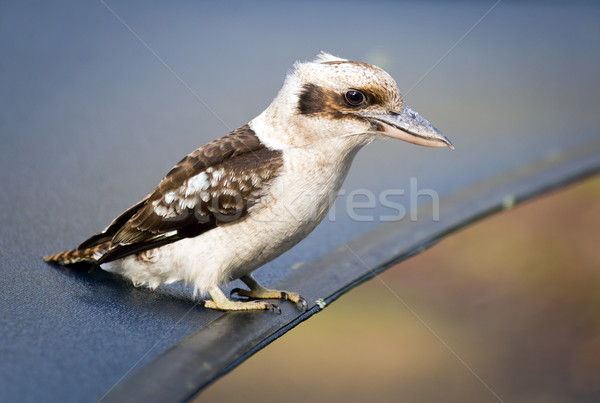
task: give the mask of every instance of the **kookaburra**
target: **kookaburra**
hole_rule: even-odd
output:
[[[322,52],[314,61],[296,64],[287,77],[281,90],[267,109],[247,124],[195,150],[178,163],[149,195],[116,218],[104,231],[89,238],[76,249],[46,257],[46,261],[64,265],[87,262],[130,279],[134,285],[156,286],[181,281],[193,285],[195,293],[210,294],[212,300],[204,300],[204,306],[224,310],[280,310],[277,306],[261,299],[287,299],[306,309],[306,303],[299,293],[266,289],[250,275],[254,270],[288,250],[309,234],[325,216],[340,187],[358,150],[375,139],[391,137],[426,146],[453,148],[451,142],[433,126],[405,104],[393,78],[380,68],[366,63],[345,60]],[[239,278],[250,288],[231,291],[247,299],[231,301],[221,290],[221,284]]]

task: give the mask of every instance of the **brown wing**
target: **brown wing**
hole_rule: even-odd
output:
[[[246,125],[202,147],[187,156],[172,169],[151,194],[113,221],[105,231],[92,237],[79,247],[90,248],[110,239],[110,246],[104,255],[98,260],[98,264],[107,262],[188,237],[196,236],[221,224],[236,221],[246,216],[249,208],[268,192],[268,186],[278,174],[283,163],[281,152],[264,146],[249,127]]]

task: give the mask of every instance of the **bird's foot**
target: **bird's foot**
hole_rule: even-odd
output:
[[[227,311],[236,311],[259,310],[266,310],[281,313],[280,309],[277,305],[263,301],[233,301],[227,298],[219,287],[214,287],[209,290],[212,300],[205,300],[203,306],[208,308]]]
[[[305,300],[298,293],[286,291],[269,289],[264,288],[261,290],[249,290],[238,288],[236,288],[231,291],[231,297],[235,294],[239,296],[255,299],[277,299],[288,300],[295,303],[296,305],[304,311],[307,309],[307,304]],[[247,303],[252,301],[248,301]]]
[[[228,300],[224,302],[226,303],[221,302],[217,303],[214,301],[208,300],[204,302],[204,307],[220,310],[229,311],[235,311],[258,310],[266,310],[276,312],[280,314],[282,310],[275,304],[270,303],[263,301],[234,301]]]
[[[239,296],[255,299],[277,299],[288,300],[296,304],[297,307],[303,311],[307,311],[307,304],[304,298],[295,292],[270,289],[266,288],[258,283],[255,279],[248,275],[241,278],[242,281],[250,287],[250,290],[236,288],[232,290],[230,296],[236,294]]]

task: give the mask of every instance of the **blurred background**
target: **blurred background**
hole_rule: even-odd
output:
[[[306,401],[509,402],[597,402],[600,396],[600,256],[598,249],[600,214],[600,179],[595,178],[532,201],[511,211],[498,214],[449,237],[425,252],[401,263],[355,289],[254,356],[204,391],[195,401],[229,401],[302,402]]]
[[[395,212],[378,202],[369,221],[353,221],[344,208],[349,192],[365,188],[377,195],[388,189],[408,190],[410,178],[418,178],[418,189],[433,189],[442,198],[484,181],[498,178],[521,167],[599,141],[600,6],[593,2],[502,2],[403,2],[381,1],[227,2],[0,2],[0,180],[4,192],[0,192],[0,273],[0,331],[5,342],[0,348],[0,389],[12,396],[68,401],[95,400],[130,370],[141,366],[215,316],[202,310],[189,312],[190,289],[179,285],[160,288],[157,293],[135,288],[109,275],[83,276],[48,268],[39,257],[77,244],[149,192],[177,161],[197,147],[249,121],[271,102],[295,60],[311,60],[321,49],[345,58],[372,62],[387,70],[397,81],[407,103],[445,133],[458,150],[433,150],[391,141],[372,144],[358,154],[333,212],[304,242],[255,273],[266,284],[380,225],[377,218]],[[597,248],[600,192],[597,178],[477,224],[361,286],[262,351],[201,394],[199,400],[289,401],[314,400],[491,401],[597,401],[600,397],[599,285]],[[395,201],[410,208],[408,194]]]

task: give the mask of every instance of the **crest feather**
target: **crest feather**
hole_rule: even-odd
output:
[[[348,61],[347,59],[339,58],[341,57],[334,56],[324,51],[321,51],[316,57],[314,61],[313,60],[314,63],[335,62],[341,62]]]

